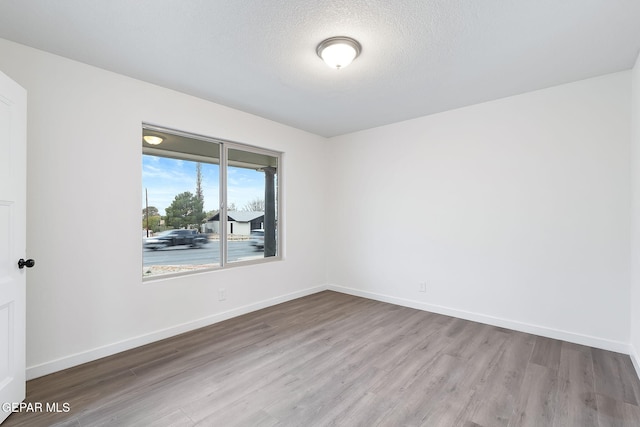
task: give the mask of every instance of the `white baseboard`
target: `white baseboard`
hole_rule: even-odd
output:
[[[72,367],[144,345],[226,320],[235,317],[275,305],[326,290],[326,286],[318,286],[250,304],[210,316],[128,339],[101,347],[67,356],[59,359],[33,366],[27,367],[26,372],[27,381],[33,379]]]
[[[328,285],[326,289],[343,293],[421,310],[455,317],[463,319],[500,327],[546,337],[602,349],[626,354],[630,354],[631,347],[628,343],[569,332],[511,320],[456,309],[387,295],[334,285]],[[637,362],[637,357],[634,363],[639,373]]]

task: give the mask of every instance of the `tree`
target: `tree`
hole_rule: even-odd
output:
[[[199,228],[203,218],[204,218],[203,205],[203,201],[189,191],[176,195],[172,203],[166,210],[166,222],[169,227],[176,228],[184,228],[195,227]]]
[[[152,215],[154,216],[149,216],[147,220],[147,217],[143,218],[142,224],[143,230],[147,230],[154,232],[160,231],[161,227],[161,219],[162,219],[160,215]]]
[[[148,208],[142,208],[142,226],[143,230],[149,230],[155,232],[160,230],[161,217],[157,208],[153,206],[149,206]]]
[[[247,202],[243,208],[244,211],[263,212],[265,211],[265,200],[258,197],[256,197],[256,198],[249,202]]]
[[[143,218],[145,218],[147,214],[147,210],[148,210],[148,214],[150,217],[153,216],[159,216],[159,212],[157,208],[153,206],[149,206],[148,208],[143,208],[142,211]]]

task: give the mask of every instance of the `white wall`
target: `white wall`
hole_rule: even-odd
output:
[[[27,353],[28,376],[33,377],[263,306],[318,290],[326,283],[325,254],[322,227],[307,224],[323,224],[325,199],[324,139],[283,125],[182,94],[35,50],[0,39],[0,69],[28,90],[28,255],[37,261],[36,267],[28,272]],[[284,152],[284,222],[286,260],[149,283],[141,281],[142,257],[140,242],[141,180],[141,125],[142,121],[199,134],[252,144]],[[226,288],[227,300],[219,303],[217,295],[220,287]]]
[[[374,298],[619,351],[628,351],[630,320],[629,306],[630,188],[630,72],[621,72],[330,139],[330,157],[336,165],[331,180],[331,206],[338,207],[329,225],[330,245],[328,279],[334,289]],[[400,221],[419,225],[418,230],[410,233],[395,225]],[[420,282],[427,282],[427,292],[418,292]]]
[[[630,299],[631,305],[631,356],[638,374],[640,377],[640,55],[632,72],[633,77],[632,90],[632,134],[631,149],[632,155],[631,159],[632,175],[632,208],[631,212],[632,230],[631,263],[631,295]]]

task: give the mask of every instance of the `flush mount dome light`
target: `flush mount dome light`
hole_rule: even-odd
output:
[[[145,142],[151,145],[157,145],[163,142],[163,138],[158,136],[146,135],[142,138],[146,141]]]
[[[360,53],[362,49],[360,43],[354,39],[342,36],[328,38],[321,42],[316,49],[318,56],[329,66],[336,69],[340,69],[349,65]]]

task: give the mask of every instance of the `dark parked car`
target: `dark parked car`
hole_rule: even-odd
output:
[[[196,230],[190,229],[175,229],[173,230],[167,230],[160,233],[156,236],[146,239],[144,243],[144,248],[155,250],[171,246],[186,245],[193,247],[200,247],[208,242],[207,235],[201,234]]]

